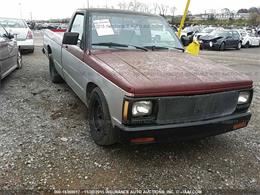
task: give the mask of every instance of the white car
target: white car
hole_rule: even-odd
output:
[[[255,34],[247,32],[246,30],[241,30],[243,31],[239,31],[242,38],[242,46],[247,48],[251,46],[260,46],[260,38],[255,35]]]
[[[5,18],[0,18],[0,24],[9,32],[7,33],[14,34],[16,37],[17,35],[17,44],[20,50],[21,51],[25,51],[25,50],[32,53],[34,52],[34,44],[33,33],[29,28],[27,24],[23,19]]]

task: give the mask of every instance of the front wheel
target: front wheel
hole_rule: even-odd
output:
[[[239,42],[236,48],[238,50],[240,50],[242,45],[241,42]]]
[[[220,51],[224,51],[225,49],[225,44],[226,43],[222,42],[219,48]]]
[[[91,92],[89,106],[89,117],[90,133],[94,141],[97,145],[104,146],[115,144],[117,140],[115,131],[112,126],[111,119],[107,103],[105,98],[101,90],[97,87]]]

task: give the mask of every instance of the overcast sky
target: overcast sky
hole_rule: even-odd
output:
[[[21,14],[24,19],[30,19],[31,15],[33,19],[40,19],[61,18],[70,17],[75,9],[85,7],[87,7],[87,0],[9,0],[1,2],[0,11],[0,17],[15,17],[20,18]],[[190,8],[189,10],[194,14],[203,13],[207,10],[212,9],[220,10],[222,8],[228,8],[231,10],[237,10],[241,8],[260,7],[260,0],[191,0]],[[154,2],[162,3],[170,6],[171,7],[175,6],[177,9],[175,14],[182,14],[185,6],[186,0],[160,0],[162,1],[154,0],[138,0],[141,2],[148,4],[152,7]],[[108,7],[113,6],[116,8],[119,2],[128,2],[131,0],[89,0],[90,6],[93,7],[98,7],[103,6],[107,3]]]

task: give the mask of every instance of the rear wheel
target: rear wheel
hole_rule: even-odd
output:
[[[220,51],[224,51],[226,46],[225,47],[225,42],[222,42],[219,48]]]
[[[62,83],[63,81],[62,77],[60,76],[55,67],[53,60],[51,56],[49,56],[49,66],[50,78],[53,83]]]
[[[105,98],[101,90],[97,87],[91,92],[89,106],[89,117],[90,133],[94,141],[97,145],[104,146],[111,145],[115,143],[116,143],[117,139],[115,131],[112,126],[111,119],[107,103]]]

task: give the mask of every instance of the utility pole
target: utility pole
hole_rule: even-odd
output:
[[[20,1],[19,3],[18,6],[19,4],[20,13],[20,17],[22,20],[22,5]]]
[[[187,15],[190,3],[190,0],[187,0],[186,6],[184,12],[183,16],[182,17],[178,32],[178,36],[180,39],[182,29],[184,25],[185,20]]]
[[[87,0],[87,7],[89,10],[89,0]]]

